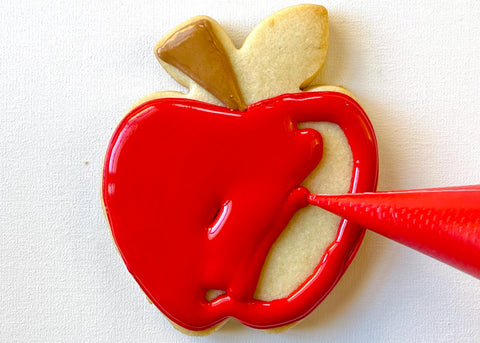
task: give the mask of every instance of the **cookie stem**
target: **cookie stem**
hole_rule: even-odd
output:
[[[235,110],[245,110],[247,106],[244,101],[230,59],[218,37],[217,37],[210,21],[206,19],[201,19],[183,27],[175,32],[167,39],[163,43],[155,52],[158,58],[175,67],[181,71],[217,98],[228,107]]]

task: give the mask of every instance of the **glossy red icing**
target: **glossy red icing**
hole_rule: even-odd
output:
[[[336,239],[327,250],[314,273],[296,290],[286,298],[268,302],[257,300],[253,297],[263,264],[271,246],[296,211],[308,204],[308,190],[300,186],[301,182],[318,164],[322,156],[322,140],[319,133],[310,129],[298,129],[296,123],[307,121],[328,121],[338,124],[343,130],[352,149],[354,165],[350,192],[375,191],[377,175],[377,148],[372,126],[360,106],[348,96],[333,92],[306,92],[295,94],[288,94],[256,103],[243,112],[185,99],[156,99],[143,104],[131,111],[119,125],[108,147],[103,174],[103,200],[115,242],[129,270],[153,303],[173,321],[189,330],[204,330],[232,316],[245,324],[257,328],[271,328],[297,321],[311,312],[333,287],[349,263],[360,243],[364,230],[343,220]],[[222,290],[227,292],[209,303],[204,296],[209,289]]]

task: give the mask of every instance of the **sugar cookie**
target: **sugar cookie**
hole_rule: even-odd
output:
[[[191,334],[208,334],[232,317],[253,328],[276,330],[298,321],[310,313],[334,286],[352,259],[365,232],[358,227],[320,209],[307,206],[308,193],[340,193],[375,190],[377,174],[377,154],[374,133],[368,118],[353,97],[344,88],[332,86],[312,87],[311,83],[323,65],[328,45],[327,11],[320,5],[298,5],[279,11],[256,26],[240,48],[236,48],[221,26],[208,16],[194,17],[172,30],[154,47],[155,56],[171,76],[189,90],[186,94],[177,92],[158,92],[141,99],[119,124],[108,147],[104,168],[102,193],[105,210],[116,245],[129,270],[152,302],[182,331]]]

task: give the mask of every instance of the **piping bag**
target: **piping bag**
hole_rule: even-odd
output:
[[[469,186],[366,193],[351,193],[339,195],[320,195],[310,194],[308,198],[309,203],[338,215],[363,227],[423,253],[452,266],[480,279],[480,185]]]

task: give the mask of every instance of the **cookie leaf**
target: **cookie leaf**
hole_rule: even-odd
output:
[[[324,7],[316,5],[299,5],[284,9],[265,19],[254,28],[247,38],[243,46],[232,57],[232,61],[237,71],[238,78],[245,101],[251,103],[285,93],[298,92],[308,86],[320,70],[324,62],[328,47],[328,16],[327,11]]]

